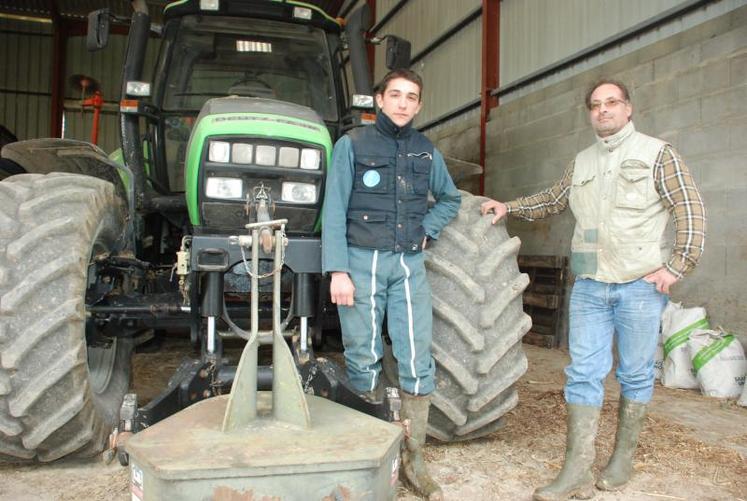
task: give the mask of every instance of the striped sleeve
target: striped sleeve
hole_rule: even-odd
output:
[[[702,254],[704,247],[706,224],[706,218],[704,206],[701,196],[687,167],[679,155],[671,145],[665,145],[659,153],[654,169],[654,179],[656,188],[665,206],[672,216],[675,228],[675,240],[671,255],[666,265],[667,269],[676,276],[680,278],[690,272],[697,264]]]
[[[563,175],[560,180],[547,189],[533,195],[518,198],[506,203],[508,213],[512,215],[528,221],[532,221],[563,212],[568,207],[568,195],[570,190],[573,173],[574,162],[572,160],[565,170]]]

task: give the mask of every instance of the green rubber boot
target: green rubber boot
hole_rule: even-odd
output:
[[[428,473],[422,453],[422,448],[425,443],[430,401],[430,396],[415,396],[401,391],[401,417],[402,421],[409,419],[409,435],[405,437],[401,450],[402,456],[402,471],[406,479],[416,492],[419,495],[430,501],[436,501],[443,500],[443,494],[441,488]]]
[[[574,497],[582,499],[591,499],[594,495],[594,478],[591,469],[594,461],[595,453],[594,442],[598,427],[600,408],[591,406],[567,404],[568,416],[565,462],[560,472],[553,482],[546,486],[539,488],[534,492],[533,499],[539,501],[555,501],[564,500]]]
[[[624,486],[631,478],[633,457],[637,446],[639,435],[644,423],[647,408],[646,404],[629,400],[621,396],[619,406],[617,430],[614,451],[607,465],[596,484],[600,490],[617,490]]]

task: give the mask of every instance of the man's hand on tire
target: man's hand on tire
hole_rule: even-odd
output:
[[[494,200],[489,200],[482,203],[480,209],[480,211],[483,216],[491,212],[495,214],[495,216],[492,220],[492,224],[494,225],[507,214],[507,207],[504,203]]]

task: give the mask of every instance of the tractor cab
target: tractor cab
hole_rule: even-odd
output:
[[[154,154],[155,171],[161,173],[160,180],[170,192],[183,192],[186,188],[184,167],[187,161],[187,145],[190,133],[200,111],[210,99],[230,96],[270,100],[262,107],[263,113],[274,108],[275,113],[284,113],[283,103],[304,107],[315,113],[318,120],[327,127],[332,138],[339,137],[344,117],[349,121],[347,101],[348,92],[342,65],[341,26],[317,9],[283,4],[265,5],[271,2],[246,2],[247,8],[241,13],[259,17],[246,18],[218,13],[206,16],[185,4],[166,8],[161,49],[154,81],[152,101],[159,114],[159,120],[151,123],[147,134],[160,146]],[[256,12],[248,8],[255,5]],[[240,160],[247,162],[245,154]]]

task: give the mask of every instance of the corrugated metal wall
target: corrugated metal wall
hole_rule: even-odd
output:
[[[26,22],[8,19],[0,19],[0,125],[4,125],[20,139],[40,137],[48,137],[50,132],[51,81],[52,25],[48,23]]]
[[[692,2],[685,0],[501,0],[500,8],[500,86],[505,86],[669,10]],[[429,55],[411,67],[425,77],[424,109],[416,120],[416,124],[423,124],[453,110],[479,96],[481,72],[481,19],[478,18]],[[657,28],[604,51],[502,97],[502,101],[513,99],[672,35],[735,9],[745,4],[747,0],[715,0]],[[409,0],[402,9],[380,29],[377,35],[394,34],[411,40],[413,55],[482,3],[478,0],[456,2],[448,0]],[[376,49],[375,79],[381,78],[386,71],[384,45]],[[376,18],[381,20],[399,0],[378,0]],[[455,120],[474,116],[473,112]]]
[[[479,17],[461,31],[412,67],[424,78],[424,106],[415,123],[423,123],[440,116],[478,97],[480,88],[482,24]],[[451,0],[410,0],[395,16],[380,29],[377,35],[393,34],[411,40],[413,56],[480,5],[481,0],[465,0],[458,2]],[[376,51],[375,82],[386,74],[385,60],[385,45],[381,44]],[[377,5],[377,20],[382,18],[396,4],[397,0],[378,0]]]
[[[50,136],[53,40],[51,23],[44,23],[0,18],[0,125],[4,125],[21,140]],[[110,152],[119,146],[117,115],[122,67],[126,43],[126,35],[111,35],[108,46],[101,51],[91,53],[85,47],[85,37],[77,36],[68,38],[66,51],[64,137],[90,141],[93,116],[92,110],[88,108],[83,112],[80,106],[81,94],[73,90],[70,78],[74,75],[85,75],[93,78],[99,82],[106,103],[100,121],[99,144],[105,151]],[[152,39],[144,68],[146,81],[151,78],[158,50],[158,39]]]
[[[505,86],[547,66],[607,39],[670,9],[691,3],[684,0],[501,0],[500,86]],[[643,34],[619,44],[506,96],[502,100],[509,100],[534,91],[673,35],[747,4],[747,0],[717,0],[709,3],[680,17]]]
[[[679,4],[683,0],[607,0],[594,1],[584,0],[503,0],[501,4],[501,42],[500,63],[501,84],[508,83],[561,59]]]

